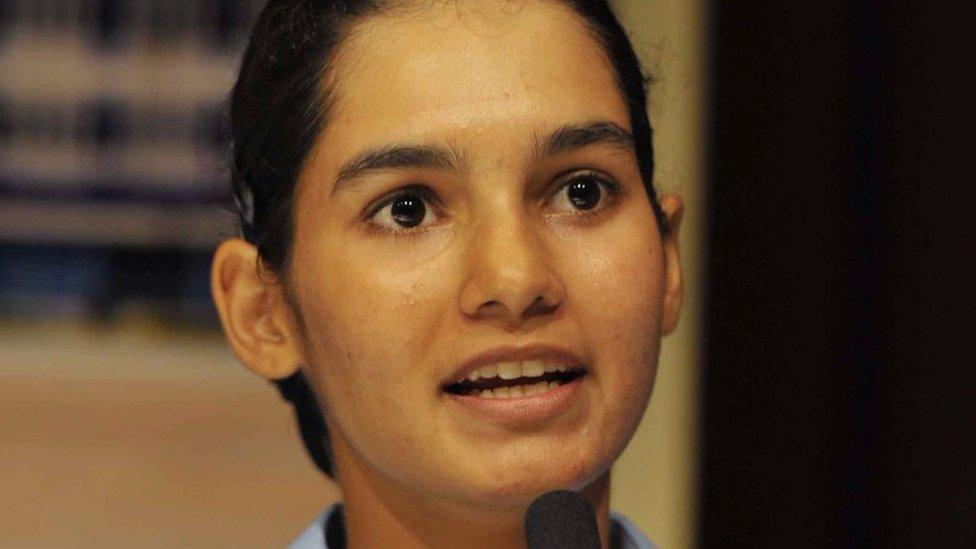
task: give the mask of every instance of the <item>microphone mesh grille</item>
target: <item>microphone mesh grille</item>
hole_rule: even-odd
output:
[[[594,511],[584,497],[576,492],[561,490],[546,493],[536,499],[528,508],[525,518],[525,529],[528,549],[600,549],[600,539]]]

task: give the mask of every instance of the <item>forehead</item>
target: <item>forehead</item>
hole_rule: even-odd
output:
[[[528,139],[534,131],[545,131],[567,123],[606,119],[627,128],[630,120],[605,53],[579,16],[558,3],[545,1],[472,1],[448,2],[371,17],[357,24],[339,52],[327,85],[333,87],[330,117],[320,141],[328,147],[330,158],[338,160],[354,153],[361,147],[400,141],[451,141],[463,148],[479,138],[523,135]]]

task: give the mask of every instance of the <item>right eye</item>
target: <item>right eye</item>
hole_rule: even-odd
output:
[[[368,218],[368,222],[384,232],[399,233],[408,233],[419,228],[425,227],[435,224],[438,219],[434,212],[433,201],[430,191],[424,188],[407,188],[399,191],[379,203]]]

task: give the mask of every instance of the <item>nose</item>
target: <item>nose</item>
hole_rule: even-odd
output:
[[[467,317],[495,322],[509,330],[516,328],[533,317],[550,314],[557,310],[565,296],[564,286],[549,264],[545,246],[532,222],[523,215],[508,211],[482,220],[472,235],[466,256],[467,264],[467,276],[460,295],[460,308]]]

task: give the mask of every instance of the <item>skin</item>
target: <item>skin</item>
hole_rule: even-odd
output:
[[[676,325],[682,294],[677,235],[683,205],[675,195],[659,199],[672,230],[661,236],[642,183],[633,149],[604,141],[551,156],[539,156],[539,141],[559,127],[602,121],[629,130],[629,117],[606,57],[579,17],[553,2],[526,2],[516,10],[498,2],[471,1],[370,18],[356,25],[325,81],[336,88],[332,115],[303,169],[296,191],[294,247],[288,272],[277,276],[261,268],[254,247],[238,239],[225,242],[215,254],[212,291],[229,341],[241,361],[264,378],[282,378],[302,367],[324,407],[346,506],[347,535],[351,547],[398,546],[522,547],[524,509],[540,493],[559,488],[582,490],[596,510],[605,548],[608,537],[609,470],[635,431],[649,399],[656,374],[660,338]],[[584,357],[588,372],[572,405],[554,419],[511,426],[482,420],[461,409],[441,387],[469,357],[496,346],[539,342],[562,346]],[[462,168],[416,166],[369,171],[335,186],[342,165],[364,151],[393,145],[431,145],[454,149]],[[389,206],[370,219],[365,212],[405,185],[423,185],[434,198],[420,227],[408,230],[391,220]],[[620,184],[619,195],[606,195],[588,216],[567,202],[566,175],[593,171]]]

